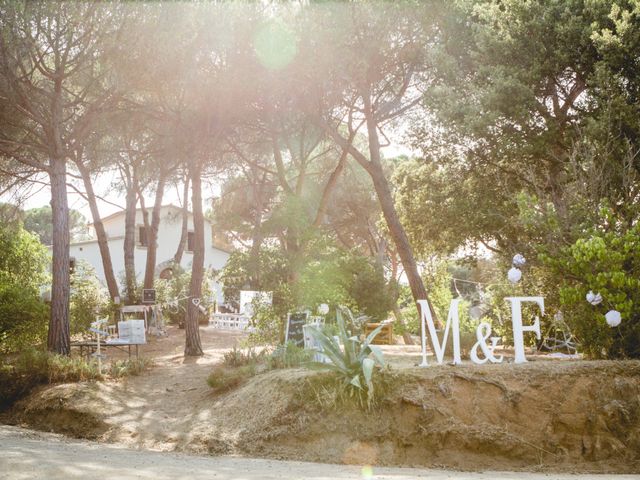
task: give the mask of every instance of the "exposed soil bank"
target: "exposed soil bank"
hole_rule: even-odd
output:
[[[229,457],[193,456],[184,454],[135,450],[85,441],[74,441],[57,435],[40,433],[0,425],[0,480],[23,480],[27,478],[45,478],[49,480],[63,480],[95,478],[126,480],[175,480],[179,479],[200,480],[275,480],[294,479],[317,480],[351,480],[359,478],[374,478],[378,480],[512,480],[516,475],[519,480],[549,480],[549,475],[538,473],[521,473],[500,472],[470,473],[435,470],[423,470],[403,468],[365,468],[352,466]],[[579,480],[611,480],[612,475],[581,475]],[[553,480],[576,480],[576,476],[565,474],[553,474]],[[638,475],[620,475],[615,480],[639,479]]]
[[[206,393],[198,399],[188,417],[172,423],[173,431],[147,425],[154,432],[134,431],[122,415],[130,413],[111,385],[99,384],[61,385],[38,392],[21,403],[15,413],[18,424],[80,436],[130,444],[128,440],[144,436],[144,447],[212,454],[240,454],[271,458],[365,465],[443,467],[465,470],[545,470],[584,472],[640,472],[640,362],[537,362],[524,365],[466,366],[403,370],[397,379],[399,386],[379,410],[364,412],[354,408],[321,408],[314,402],[309,402],[308,380],[319,374],[301,370],[278,371],[257,376],[240,388],[223,396]]]
[[[197,437],[213,452],[240,452],[246,454],[324,462],[432,467],[441,466],[465,470],[502,469],[546,469],[570,471],[640,472],[640,362],[542,362],[524,365],[437,367],[403,372],[399,379],[401,385],[381,410],[367,413],[354,409],[348,411],[322,410],[315,406],[301,403],[297,392],[307,372],[276,372],[259,377],[238,390],[215,402],[216,420],[196,425]]]

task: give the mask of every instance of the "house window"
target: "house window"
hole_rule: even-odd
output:
[[[138,232],[138,244],[139,246],[148,247],[148,235],[147,228],[144,226],[140,226]]]
[[[186,250],[190,252],[193,252],[194,248],[195,238],[194,232],[191,231],[187,233],[187,245]]]

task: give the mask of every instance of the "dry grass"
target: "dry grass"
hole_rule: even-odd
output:
[[[104,373],[99,372],[96,362],[77,357],[64,356],[38,350],[26,350],[17,356],[3,363],[0,367],[0,383],[2,387],[0,391],[0,409],[8,407],[16,401],[26,395],[38,385],[88,381],[109,378],[117,379],[132,375],[138,375],[151,366],[151,362],[145,359],[129,360],[119,360],[106,365]]]

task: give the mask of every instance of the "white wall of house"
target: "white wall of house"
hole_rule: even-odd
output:
[[[157,243],[156,266],[156,276],[173,259],[181,237],[182,219],[182,212],[180,208],[170,205],[162,207]],[[124,276],[124,242],[125,220],[123,211],[103,219],[113,265],[114,273],[119,282]],[[70,256],[78,260],[84,260],[93,266],[99,279],[105,284],[104,271],[97,240],[91,240],[70,244]],[[231,253],[214,246],[212,224],[205,220],[205,268],[219,270],[223,268]],[[139,228],[144,226],[142,210],[137,210],[136,215],[136,246],[134,251],[136,272],[139,282],[144,279],[147,251],[147,247],[140,245]],[[180,265],[186,270],[190,270],[193,259],[193,253],[185,249]],[[223,302],[221,285],[214,285],[217,295],[217,301]],[[189,213],[188,231],[193,231],[193,216]]]

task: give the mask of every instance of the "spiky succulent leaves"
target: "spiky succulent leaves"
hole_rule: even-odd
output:
[[[373,389],[372,379],[373,371],[375,366],[375,362],[369,358],[365,358],[362,363],[362,371],[366,384],[369,389]]]
[[[315,339],[320,351],[326,355],[331,363],[327,364],[317,363],[317,367],[338,372],[343,379],[345,384],[353,387],[349,395],[354,396],[354,390],[367,391],[367,403],[370,407],[374,397],[373,374],[376,365],[385,366],[381,348],[370,344],[382,330],[382,326],[376,328],[362,343],[357,336],[349,336],[345,324],[343,315],[338,309],[337,316],[337,321],[339,332],[338,337],[342,343],[342,349],[340,343],[320,329],[314,326],[310,326],[308,331]],[[346,316],[351,312],[345,311]]]
[[[314,326],[309,326],[308,329],[309,334],[311,335],[319,346],[318,352],[322,353],[328,357],[332,364],[320,364],[323,368],[336,369],[344,374],[348,374],[349,368],[345,356],[340,347],[339,343],[335,341],[333,337],[327,335],[320,329]]]
[[[375,360],[377,364],[383,367],[385,366],[385,362],[383,356],[382,350],[378,346],[374,345],[369,345],[368,347]]]

